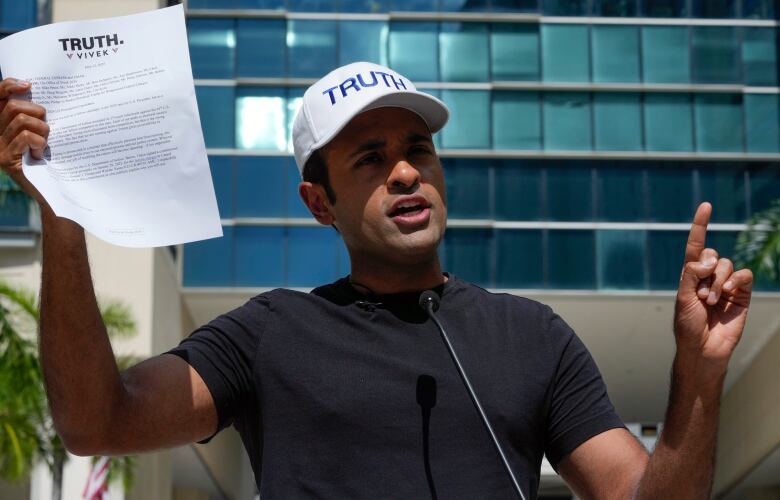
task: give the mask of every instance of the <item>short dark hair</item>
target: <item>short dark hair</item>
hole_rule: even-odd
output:
[[[320,150],[315,150],[311,155],[304,166],[302,176],[304,181],[322,185],[331,204],[336,203],[336,196],[330,183],[326,161]]]

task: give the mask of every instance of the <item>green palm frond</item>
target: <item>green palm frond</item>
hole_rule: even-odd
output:
[[[116,456],[111,458],[109,462],[107,478],[109,483],[113,483],[121,481],[124,491],[127,492],[132,488],[135,478],[136,456]],[[100,457],[93,457],[92,462],[93,467]]]
[[[30,290],[23,288],[15,287],[5,282],[0,281],[0,297],[4,298],[11,304],[37,322],[39,318],[39,313],[36,294]]]
[[[102,318],[109,336],[112,339],[132,337],[136,332],[136,324],[128,307],[119,301],[100,300],[99,302]]]
[[[21,415],[0,417],[0,477],[13,481],[25,479],[32,467],[38,448],[38,440],[37,429]]]
[[[36,294],[31,291],[0,281],[0,479],[11,480],[24,480],[28,475],[35,460],[43,460],[53,472],[59,472],[60,479],[63,465],[67,459],[67,452],[53,425],[47,406],[43,379],[35,339],[40,319]],[[113,338],[126,338],[136,334],[136,324],[128,307],[117,301],[100,301],[101,314],[109,336]],[[112,460],[109,476],[115,480],[121,480],[126,492],[133,485],[135,457],[120,457]],[[132,356],[117,356],[117,363],[121,371],[139,362],[140,358]],[[0,177],[0,192],[4,189]]]
[[[734,259],[736,267],[740,268],[745,267],[750,268],[757,277],[764,277],[769,280],[776,282],[780,281],[780,200],[775,200],[769,208],[755,214],[749,219],[747,229],[738,235]]]

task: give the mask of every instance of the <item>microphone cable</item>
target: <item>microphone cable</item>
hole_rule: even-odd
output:
[[[511,468],[504,452],[468,378],[452,345],[442,325],[434,313],[439,309],[440,302],[440,298],[438,294],[431,290],[426,290],[420,295],[419,302],[420,307],[424,310],[437,327],[452,359],[473,403],[477,410],[486,429],[489,434],[498,453],[509,476],[517,496],[522,500],[526,500],[524,495]]]

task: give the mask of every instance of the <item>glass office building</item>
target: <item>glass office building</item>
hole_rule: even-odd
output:
[[[388,65],[413,80],[420,89],[440,97],[451,108],[451,121],[435,138],[447,179],[450,221],[441,253],[445,269],[492,289],[669,290],[676,288],[684,243],[695,206],[704,199],[714,204],[709,244],[730,255],[747,218],[780,196],[780,129],[776,13],[773,1],[678,1],[378,0],[190,0],[187,7],[191,57],[202,121],[225,234],[223,238],[184,246],[182,284],[186,287],[313,287],[349,273],[349,261],[340,239],[332,229],[318,226],[297,196],[298,173],[291,154],[290,127],[306,86],[339,65],[362,60]]]

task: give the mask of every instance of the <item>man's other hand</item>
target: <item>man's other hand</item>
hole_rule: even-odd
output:
[[[685,258],[676,300],[674,330],[679,355],[692,355],[710,365],[724,369],[741,337],[745,324],[752,292],[753,276],[749,268],[735,271],[731,260],[720,257],[715,249],[705,247],[706,232],[713,206],[705,202],[700,205],[695,214],[686,247]]]
[[[40,194],[25,177],[22,170],[22,157],[28,150],[34,158],[41,159],[47,144],[50,129],[45,121],[46,111],[44,107],[29,101],[21,99],[10,99],[14,94],[19,95],[28,92],[31,87],[31,83],[11,78],[7,78],[0,82],[0,167],[7,174],[29,195],[42,204],[44,200]]]

